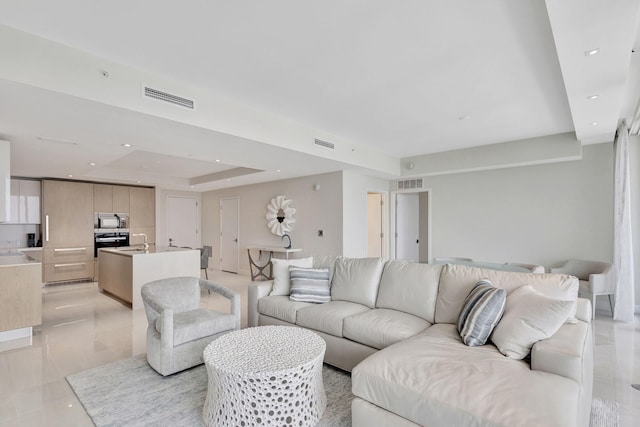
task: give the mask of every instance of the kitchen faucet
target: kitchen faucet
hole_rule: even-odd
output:
[[[135,233],[131,235],[133,236],[132,237],[142,236],[144,239],[144,244],[143,242],[145,252],[148,252],[149,246],[148,242],[147,235],[143,233]]]

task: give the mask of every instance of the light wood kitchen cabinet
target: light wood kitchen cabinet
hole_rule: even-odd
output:
[[[114,185],[113,188],[113,213],[130,213],[130,187]]]
[[[44,225],[43,242],[43,268],[44,282],[51,282],[75,280],[92,278],[94,261],[93,248],[93,234],[94,184],[66,181],[44,180],[42,184],[42,199],[43,207],[42,212]]]
[[[94,184],[94,212],[107,213],[129,213],[130,199],[130,187],[117,185],[99,184]]]
[[[0,331],[12,330],[42,324],[42,300],[41,263],[21,265],[0,266],[0,308]]]
[[[11,179],[11,197],[10,199],[11,215],[9,223],[16,224],[40,224],[40,211],[41,189],[41,182],[36,180]]]
[[[152,188],[130,187],[130,215],[129,219],[131,228],[138,227],[155,227],[155,190]]]
[[[105,184],[94,184],[93,188],[94,194],[94,206],[93,211],[103,213],[113,213],[113,186]]]

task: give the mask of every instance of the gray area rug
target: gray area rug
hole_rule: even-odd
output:
[[[96,426],[203,426],[201,413],[206,395],[207,383],[207,373],[203,365],[166,377],[159,376],[146,362],[146,355],[140,355],[135,357],[88,370],[67,377],[68,382]],[[324,365],[323,377],[327,398],[327,408],[317,426],[328,427],[339,427],[352,425],[350,408],[352,399],[350,377],[346,372]],[[616,403],[595,398],[592,404],[591,427],[618,427],[618,407]]]
[[[206,396],[207,384],[206,367],[203,365],[166,377],[159,376],[146,362],[146,354],[130,358],[68,376],[66,379],[96,426],[204,426],[201,414]],[[327,399],[327,407],[318,426],[351,426],[350,404],[353,397],[351,393],[350,374],[324,364],[323,371],[323,378]]]

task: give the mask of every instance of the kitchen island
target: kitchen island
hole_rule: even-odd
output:
[[[99,273],[98,286],[100,290],[135,310],[143,307],[141,295],[141,287],[146,283],[163,278],[189,276],[200,277],[200,250],[170,247],[156,247],[152,244],[147,250],[137,247],[104,248],[99,250],[98,255]]]
[[[42,323],[42,266],[40,261],[21,252],[0,253],[0,341],[32,337],[32,327]]]

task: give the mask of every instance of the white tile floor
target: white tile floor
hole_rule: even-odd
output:
[[[143,310],[133,311],[99,292],[95,283],[46,287],[43,298],[43,325],[36,328],[30,345],[18,347],[29,343],[27,339],[0,343],[0,426],[93,426],[91,421],[65,380],[66,375],[145,352],[145,334],[147,323]],[[619,402],[622,427],[640,425],[640,392],[631,388],[630,383],[640,383],[640,318],[632,325],[613,322],[608,312],[598,312],[595,324],[596,339],[595,343],[594,396]],[[246,327],[247,276],[210,271],[209,276],[214,281],[239,291],[242,297],[242,326]],[[203,292],[202,306],[220,309],[228,307],[228,300]]]

